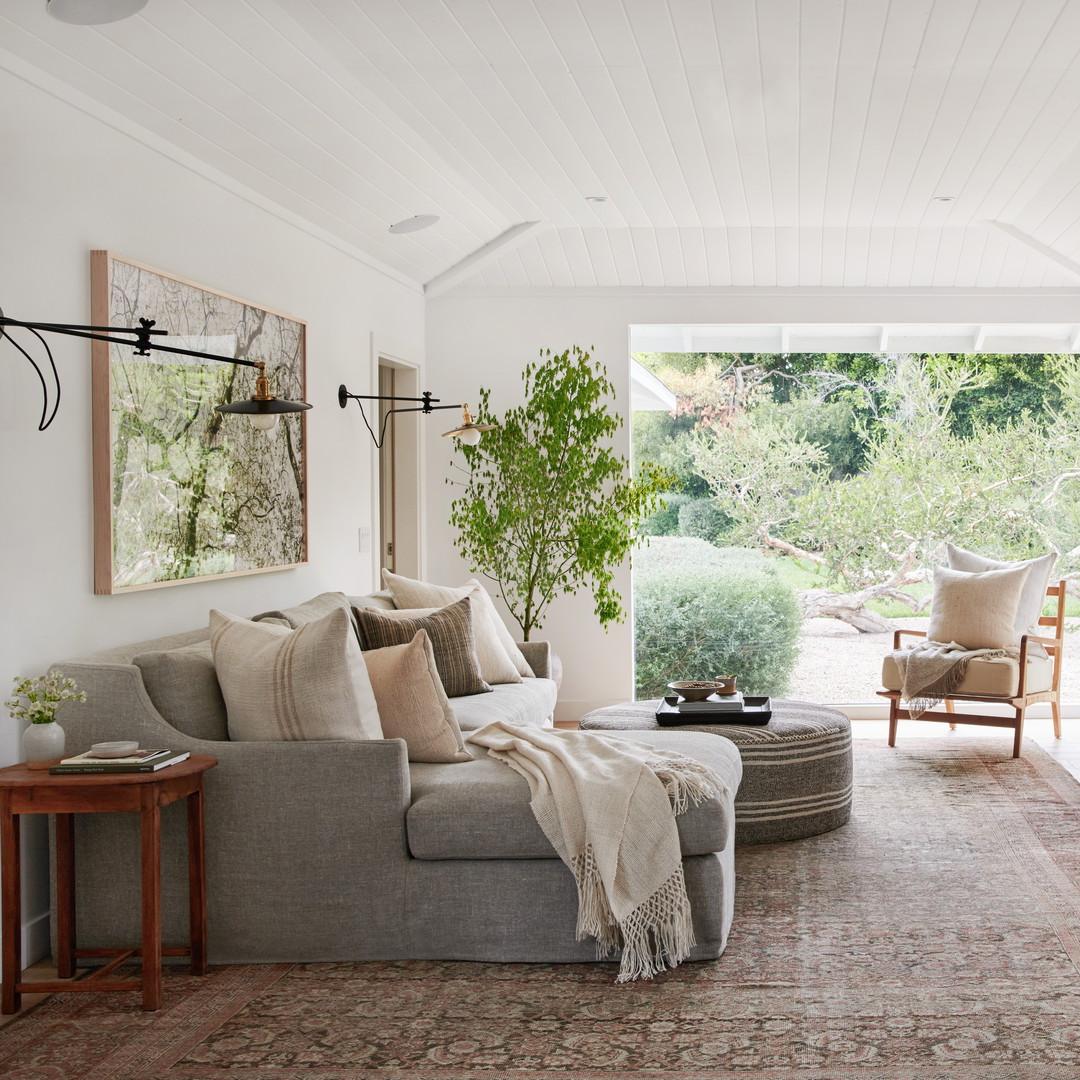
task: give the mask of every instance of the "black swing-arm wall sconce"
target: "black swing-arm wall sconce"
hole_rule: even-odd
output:
[[[437,410],[461,408],[463,413],[462,425],[452,430],[442,433],[444,437],[455,437],[464,443],[474,445],[479,442],[484,431],[492,430],[496,425],[490,424],[476,424],[467,405],[456,404],[452,405],[436,404],[441,401],[425,390],[420,398],[391,396],[352,394],[343,383],[338,390],[339,406],[344,409],[350,399],[357,401],[365,424],[377,448],[382,449],[389,420],[394,414],[408,412],[420,412],[427,414]],[[387,409],[378,438],[368,420],[362,404],[363,400],[386,402],[420,402],[416,405]]]
[[[167,330],[155,329],[155,320],[140,318],[138,328],[81,325],[22,321],[6,317],[0,309],[0,339],[5,338],[32,364],[42,384],[44,403],[38,431],[46,430],[55,418],[60,404],[60,380],[52,353],[42,334],[53,333],[132,347],[136,356],[149,356],[149,350],[217,361],[256,369],[256,387],[251,398],[216,406],[217,412],[245,414],[256,428],[269,432],[275,430],[279,414],[302,412],[312,407],[309,403],[276,398],[270,392],[264,361],[243,359],[161,344],[154,339],[168,334]],[[50,411],[49,406],[49,387],[42,370],[33,356],[6,332],[6,328],[19,328],[27,330],[38,338],[46,352],[56,388],[56,399]]]

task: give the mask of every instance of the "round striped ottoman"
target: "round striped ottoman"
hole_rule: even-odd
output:
[[[852,755],[850,722],[842,712],[810,702],[775,699],[769,724],[757,726],[731,724],[679,725],[678,730],[702,731],[730,739],[739,747],[744,776],[735,800],[737,844],[748,845],[800,839],[833,830],[849,821],[852,795]],[[586,714],[578,723],[582,730],[661,730],[655,718],[658,699],[607,707]]]

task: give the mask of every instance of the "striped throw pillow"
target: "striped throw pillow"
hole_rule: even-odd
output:
[[[363,650],[369,650],[410,643],[420,629],[426,630],[433,652],[437,670],[447,697],[456,697],[491,692],[492,688],[482,677],[477,657],[471,614],[471,600],[466,597],[430,614],[409,617],[389,616],[386,612],[361,608],[355,609]]]
[[[226,705],[230,740],[238,741],[343,740],[358,741],[383,738],[375,697],[348,610],[339,608],[324,617],[292,630],[276,624],[252,621],[213,610],[210,614],[211,644],[218,680]]]

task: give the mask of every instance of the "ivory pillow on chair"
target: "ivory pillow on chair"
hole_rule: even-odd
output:
[[[376,701],[348,610],[337,608],[324,617],[293,630],[271,623],[256,622],[213,610],[210,614],[211,643],[215,668],[227,709],[229,734],[233,741],[312,740],[338,739],[355,741],[383,738]]]
[[[442,586],[404,577],[383,569],[383,581],[398,608],[442,607],[467,595],[473,602],[474,629],[476,633],[478,655],[485,678],[489,683],[519,682],[521,676],[534,678],[534,673],[498,613],[490,596],[479,581],[471,579],[462,587]],[[500,677],[508,669],[495,645],[508,659],[516,677]]]
[[[425,610],[383,611],[361,608],[354,609],[364,651],[409,643],[421,628],[427,631],[437,668],[445,693],[450,697],[464,696],[492,691],[492,687],[482,677],[476,654],[475,637],[472,626],[470,599],[466,597],[435,611]]]
[[[927,638],[932,641],[947,643],[954,642],[969,650],[1010,648],[1016,646],[1015,624],[1017,607],[1031,568],[1023,566],[1017,568],[971,573],[940,567],[934,571],[934,589]]]
[[[457,719],[442,686],[427,633],[421,628],[409,643],[371,650],[365,653],[365,660],[377,703],[384,738],[401,738],[407,743],[409,761],[435,763],[447,763],[473,760],[465,747]]]
[[[1016,645],[1021,636],[1037,625],[1042,612],[1051,573],[1057,558],[1057,551],[1032,560],[1011,562],[994,560],[965,550],[950,543],[946,545],[949,568],[967,572],[980,572],[989,570],[1029,568],[1029,574],[1021,594],[1014,625]]]

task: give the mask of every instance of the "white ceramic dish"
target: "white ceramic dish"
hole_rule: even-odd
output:
[[[138,741],[116,741],[93,744],[91,750],[93,756],[101,758],[111,758],[128,756],[138,750]]]

